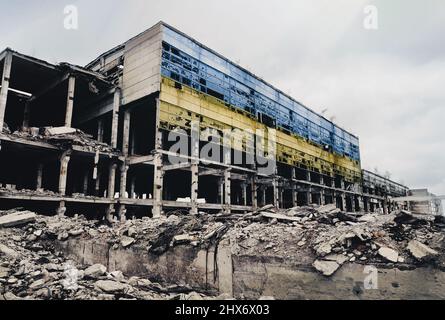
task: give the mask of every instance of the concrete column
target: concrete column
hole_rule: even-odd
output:
[[[364,212],[365,211],[364,198],[363,196],[358,196],[358,202],[359,208],[358,208],[360,212]]]
[[[258,200],[257,189],[256,180],[255,176],[252,176],[251,181],[251,190],[252,206],[253,210],[256,210],[258,206]]]
[[[44,167],[43,163],[39,163],[38,166],[37,170],[36,185],[36,190],[42,189],[43,175],[43,171]]]
[[[29,101],[27,101],[25,102],[24,113],[24,117],[22,126],[25,128],[28,128],[30,123],[30,120],[31,106]]]
[[[131,199],[135,199],[136,197],[135,190],[136,192],[136,176],[134,176],[131,178],[130,187],[130,197]]]
[[[119,113],[120,108],[121,92],[119,88],[116,88],[116,89],[114,93],[113,110],[112,117],[111,138],[111,145],[113,148],[117,148],[118,136]]]
[[[83,187],[82,192],[85,196],[88,194],[89,177],[89,170],[87,170],[84,175]]]
[[[65,201],[60,201],[59,204],[58,208],[56,210],[56,214],[60,217],[66,216],[65,215],[65,214],[67,210]]]
[[[307,205],[309,205],[313,203],[312,193],[312,189],[313,188],[309,187],[307,193]]]
[[[198,206],[197,199],[198,201],[199,175],[199,168],[198,164],[192,164],[191,171],[191,207],[190,214],[195,215],[199,214],[198,213]]]
[[[126,206],[121,204],[119,207],[118,212],[119,219],[121,223],[125,223],[126,221],[126,212],[127,214]]]
[[[120,198],[123,199],[127,199],[127,191],[126,193],[127,187],[127,175],[129,167],[125,163],[121,165],[120,174],[121,172],[120,181]]]
[[[267,188],[268,187],[264,186],[261,188],[262,194],[262,206],[268,205],[267,204]]]
[[[296,180],[296,168],[292,168],[292,205],[293,207],[297,207],[298,205],[298,197],[297,184],[295,180]]]
[[[323,188],[320,192],[320,205],[322,205],[322,206],[326,204],[326,200],[325,191]]]
[[[163,183],[164,173],[163,169],[162,154],[156,154],[154,161],[154,176],[153,203],[153,207],[152,214],[154,218],[160,217],[162,213],[162,207]]]
[[[384,214],[388,214],[388,201],[386,197],[385,198],[383,201],[383,210]]]
[[[99,194],[100,190],[101,174],[101,170],[100,172],[99,167],[96,168],[95,186],[95,194],[96,196],[100,196]]]
[[[60,164],[59,183],[59,193],[62,195],[66,195],[67,173],[68,175],[68,165],[70,160],[70,156],[65,154],[60,158]]]
[[[130,134],[131,115],[131,111],[130,110],[126,110],[124,116],[123,136],[123,146],[122,150],[124,155],[127,156],[128,156],[129,152]]]
[[[351,212],[355,212],[356,210],[355,195],[351,195],[350,197],[351,201]]]
[[[231,174],[230,170],[226,170],[224,173],[224,198],[225,198],[224,205],[224,213],[229,214],[231,213]]]
[[[341,197],[342,209],[343,211],[347,212],[346,194],[345,193],[341,193]]]
[[[242,204],[245,206],[247,206],[247,185],[246,183],[242,183],[241,185],[242,195]]]
[[[71,127],[72,125],[72,121],[74,102],[75,88],[75,84],[76,80],[74,76],[70,76],[68,79],[68,90],[66,107],[65,122],[65,127]]]
[[[116,176],[117,164],[116,163],[112,163],[110,166],[109,171],[109,177],[108,184],[107,195],[109,199],[114,199],[115,191],[115,182]]]
[[[224,204],[224,179],[222,178],[218,178],[218,200],[220,204]]]
[[[104,121],[103,119],[99,119],[98,122],[97,139],[97,141],[102,142],[104,142]]]
[[[4,60],[3,75],[0,83],[1,83],[0,94],[0,133],[3,132],[4,119],[6,110],[7,100],[9,88],[11,71],[12,65],[12,59],[13,57],[12,52],[7,52],[7,53]]]
[[[281,208],[280,197],[280,192],[279,188],[278,181],[277,179],[274,179],[272,185],[273,183],[273,205],[278,208]]]

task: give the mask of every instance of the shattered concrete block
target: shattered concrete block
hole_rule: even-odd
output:
[[[34,222],[36,218],[36,214],[32,212],[28,211],[24,211],[22,212],[18,212],[4,216],[0,217],[0,228],[6,228],[19,226],[27,224],[31,222]]]
[[[386,247],[383,247],[378,250],[378,254],[389,261],[396,263],[398,262],[398,258],[399,256],[398,252],[390,248]]]
[[[115,281],[107,280],[100,280],[95,283],[94,286],[102,291],[106,293],[120,293],[124,292],[127,287],[126,285]]]
[[[438,252],[432,249],[427,246],[416,240],[411,240],[413,241],[410,241],[407,247],[407,249],[416,259],[420,260],[435,256],[439,254]]]
[[[332,251],[332,247],[330,243],[322,243],[316,250],[317,255],[322,257],[327,255],[331,253]]]
[[[340,254],[333,254],[325,257],[324,259],[328,261],[334,261],[338,263],[339,265],[343,265],[348,259],[349,258],[345,256]]]
[[[135,243],[135,239],[130,237],[124,236],[122,236],[121,239],[121,244],[123,248],[126,248],[130,246]]]
[[[77,133],[77,129],[66,127],[57,127],[53,128],[48,128],[45,130],[45,134],[50,136],[54,135],[73,134]]]
[[[328,261],[316,260],[313,264],[313,266],[316,270],[320,272],[325,276],[330,276],[334,274],[339,268],[340,266],[337,262],[333,261]]]
[[[107,269],[104,265],[100,264],[96,264],[88,268],[84,271],[84,276],[88,278],[97,278],[104,275],[106,273]]]
[[[2,244],[0,244],[0,253],[2,253],[7,256],[11,258],[15,258],[19,257],[19,253],[18,253],[14,250]]]

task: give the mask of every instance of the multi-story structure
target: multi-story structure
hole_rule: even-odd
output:
[[[0,99],[0,129],[5,122],[8,128],[0,136],[2,142],[0,182],[7,191],[0,192],[1,202],[12,206],[19,201],[44,206],[54,203],[60,212],[93,204],[99,209],[105,208],[110,216],[115,209],[123,216],[127,210],[137,213],[159,215],[166,209],[183,208],[195,214],[201,209],[208,211],[248,211],[266,204],[274,204],[282,208],[315,203],[334,203],[347,211],[388,209],[388,196],[406,195],[407,188],[389,180],[361,170],[358,138],[246,70],[167,24],[161,23],[105,53],[84,67],[67,64],[54,65],[7,49],[0,54],[0,68],[3,72]],[[92,137],[78,140],[57,133],[73,133],[67,128],[78,128]],[[176,141],[171,137],[188,142],[186,149],[174,150]],[[272,173],[262,170],[264,159],[274,162]],[[39,127],[56,127],[45,135],[39,135]],[[227,131],[233,132],[230,145],[222,138]],[[201,131],[212,128],[204,138]],[[221,150],[221,157],[214,157],[217,150]],[[212,153],[205,153],[209,148],[209,139]]]

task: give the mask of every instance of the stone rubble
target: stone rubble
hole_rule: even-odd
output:
[[[36,215],[34,219],[12,227],[0,228],[0,299],[75,299],[86,300],[147,299],[209,299],[206,295],[176,286],[163,286],[145,279],[135,277],[127,278],[120,271],[108,272],[106,267],[101,265],[85,266],[76,265],[55,249],[54,241],[68,241],[79,238],[109,243],[115,249],[143,248],[153,255],[161,255],[175,246],[187,245],[205,249],[225,239],[229,241],[233,255],[272,257],[298,265],[311,266],[324,277],[331,277],[347,263],[393,267],[416,267],[425,265],[445,269],[444,246],[445,232],[440,220],[425,216],[415,216],[407,212],[395,212],[386,215],[357,213],[353,214],[343,213],[332,205],[312,206],[281,210],[268,206],[246,214],[220,214],[212,215],[201,213],[193,217],[180,211],[172,212],[158,219],[131,219],[124,223],[111,224],[106,221],[87,220],[82,214],[71,217],[49,217]],[[23,210],[0,212],[0,217],[5,219]]]

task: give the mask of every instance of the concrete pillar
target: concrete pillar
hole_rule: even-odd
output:
[[[312,188],[310,187],[308,187],[308,191],[306,192],[307,194],[306,199],[307,197],[307,205],[309,205],[313,203],[312,192]]]
[[[65,122],[65,127],[71,127],[72,125],[72,121],[74,102],[75,88],[75,84],[76,80],[74,76],[70,76],[68,79],[68,90],[66,107]]]
[[[222,178],[218,178],[218,192],[217,197],[218,195],[218,200],[220,204],[224,204],[224,179]]]
[[[60,165],[59,182],[59,186],[58,190],[61,195],[66,195],[67,173],[68,175],[68,165],[70,160],[70,156],[65,154],[60,158]]]
[[[39,163],[38,166],[37,170],[36,185],[36,190],[42,189],[43,177],[43,171],[44,167],[43,163]]]
[[[129,167],[125,163],[121,165],[120,174],[121,172],[120,183],[120,197],[121,199],[125,199],[129,198],[127,196],[127,175]]]
[[[131,111],[130,110],[126,110],[124,116],[123,135],[123,146],[122,150],[124,155],[127,156],[128,156],[129,152],[130,134],[131,115]]]
[[[9,89],[10,79],[12,64],[12,59],[13,57],[12,52],[7,52],[7,53],[4,60],[3,75],[1,81],[0,80],[1,85],[0,92],[0,133],[3,132],[4,120],[6,109],[8,93]]]
[[[116,88],[114,93],[113,110],[112,116],[111,137],[111,145],[113,148],[117,148],[118,136],[119,113],[120,108],[121,92],[119,88]]]
[[[362,196],[358,196],[358,209],[360,212],[364,212],[365,210],[364,197]]]
[[[230,170],[226,170],[224,173],[224,198],[225,198],[224,205],[224,213],[229,214],[231,213],[231,174]]]
[[[386,197],[385,198],[382,203],[383,207],[383,210],[384,214],[388,214],[388,201]]]
[[[136,197],[135,190],[136,192],[136,176],[132,176],[130,184],[130,197],[131,199],[135,199]]]
[[[198,201],[199,181],[199,168],[198,164],[194,163],[196,164],[192,164],[191,171],[191,207],[190,214],[195,215],[199,214],[198,213],[198,206],[197,199]]]
[[[66,216],[65,215],[65,214],[67,210],[65,201],[60,201],[57,209],[56,210],[56,214],[60,217]]]
[[[126,206],[122,204],[119,206],[118,213],[119,219],[121,223],[125,223],[127,219],[126,218],[126,212],[127,214]]]
[[[255,176],[252,176],[251,179],[251,190],[252,196],[251,194],[252,202],[252,206],[253,210],[256,210],[258,206],[258,198],[257,189],[256,180]]]
[[[351,212],[355,212],[356,210],[356,202],[355,195],[351,195],[350,197],[351,201]]]
[[[297,184],[295,180],[296,180],[296,168],[292,168],[292,183],[291,181],[292,187],[292,205],[293,207],[297,207],[298,205],[298,197]]]
[[[109,171],[109,177],[108,184],[107,195],[109,199],[114,199],[115,191],[115,182],[116,176],[117,164],[116,163],[112,163],[110,166]]]
[[[344,212],[347,212],[346,194],[345,193],[341,193],[341,197],[340,195],[341,199],[342,209]]]
[[[97,136],[97,141],[102,142],[104,142],[104,121],[103,119],[99,119],[98,121]]]
[[[326,200],[325,191],[323,188],[320,192],[320,205],[322,205],[322,206],[326,204]]]
[[[241,185],[242,195],[242,204],[245,206],[247,206],[247,184],[243,182]]]
[[[162,156],[161,154],[156,154],[154,161],[154,175],[153,204],[152,216],[155,218],[161,217],[162,211],[163,181],[164,176]]]
[[[277,179],[274,179],[272,183],[273,191],[273,205],[278,208],[281,208],[280,199],[280,195],[279,184]]]
[[[89,177],[89,170],[87,169],[84,175],[83,186],[82,193],[86,196],[88,193]]]
[[[262,192],[262,206],[268,205],[267,204],[267,188],[266,186],[262,186],[261,190]]]
[[[24,113],[24,117],[22,126],[25,128],[28,128],[30,123],[31,106],[29,101],[27,101],[25,102]]]
[[[100,172],[99,167],[96,167],[95,184],[95,196],[100,196],[99,194],[100,190],[101,174],[101,170]]]

